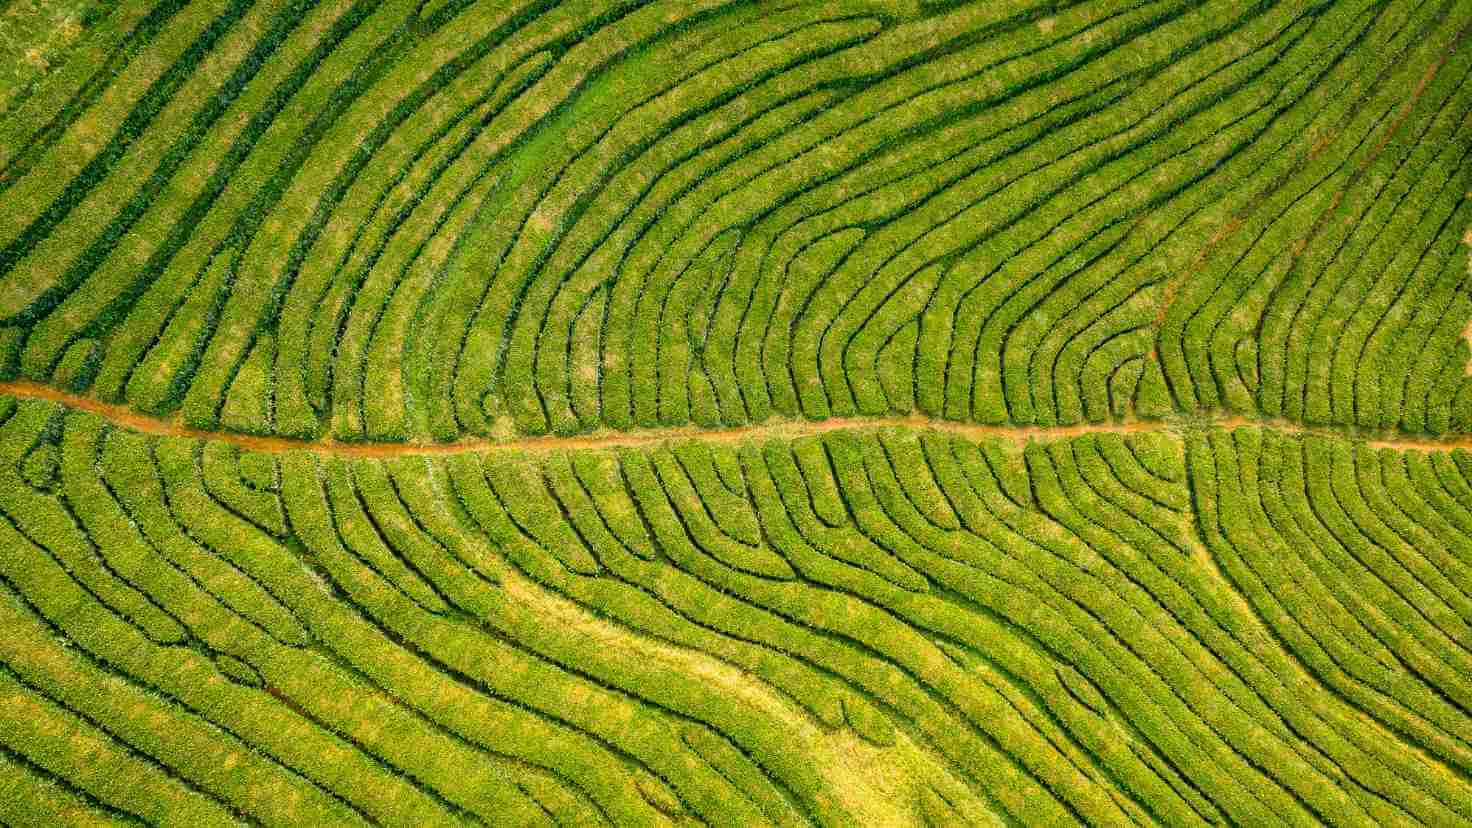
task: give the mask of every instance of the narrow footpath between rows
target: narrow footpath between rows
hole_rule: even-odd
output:
[[[220,440],[254,451],[279,452],[302,449],[322,454],[369,457],[449,454],[500,449],[530,451],[582,450],[650,445],[672,440],[689,439],[725,442],[770,438],[793,438],[833,431],[902,428],[939,431],[975,440],[996,439],[1015,442],[1061,439],[1095,433],[1181,432],[1194,428],[1234,429],[1244,427],[1260,427],[1293,434],[1327,436],[1361,441],[1372,447],[1427,451],[1472,450],[1472,434],[1454,434],[1444,438],[1400,433],[1369,434],[1338,426],[1310,426],[1282,419],[1180,414],[1164,419],[1116,421],[1060,426],[991,425],[951,421],[922,415],[837,417],[821,420],[776,419],[757,424],[717,429],[690,426],[620,430],[605,429],[575,436],[525,436],[508,439],[478,438],[436,443],[311,440],[198,429],[186,426],[177,418],[152,417],[129,408],[32,381],[0,381],[0,394],[23,400],[45,400],[97,415],[120,427],[146,434]]]

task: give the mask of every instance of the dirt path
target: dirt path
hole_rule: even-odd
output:
[[[156,417],[42,384],[24,380],[0,382],[0,394],[22,399],[51,401],[99,416],[118,426],[145,434],[219,440],[252,450],[271,453],[302,449],[324,454],[369,457],[449,454],[500,449],[536,452],[646,446],[673,440],[692,439],[728,443],[775,438],[795,438],[842,430],[871,430],[901,428],[938,431],[975,440],[995,439],[1017,443],[1061,439],[1097,433],[1183,432],[1195,428],[1233,429],[1258,426],[1292,434],[1346,438],[1360,441],[1372,447],[1430,451],[1472,449],[1472,433],[1441,438],[1403,434],[1368,434],[1345,428],[1308,426],[1286,420],[1229,416],[1180,416],[1159,420],[1134,420],[1061,426],[990,425],[949,421],[923,416],[837,417],[824,420],[782,420],[714,430],[691,426],[620,431],[607,429],[576,436],[527,436],[507,440],[473,439],[444,443],[343,442],[328,439],[308,440],[196,429],[184,425],[176,418]]]

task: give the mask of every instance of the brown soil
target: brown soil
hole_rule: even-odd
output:
[[[1219,429],[1258,427],[1294,434],[1337,437],[1362,441],[1372,447],[1425,450],[1472,449],[1472,434],[1438,437],[1391,433],[1367,433],[1345,428],[1308,426],[1286,420],[1237,416],[1112,421],[1061,426],[992,425],[949,421],[920,415],[865,417],[837,417],[818,421],[786,419],[724,429],[704,429],[691,426],[620,431],[607,429],[576,436],[524,436],[505,439],[468,439],[445,443],[343,442],[330,439],[310,440],[203,430],[185,426],[175,418],[155,417],[115,404],[27,380],[0,382],[0,395],[56,402],[70,408],[95,414],[118,426],[145,434],[219,440],[250,450],[271,453],[299,450],[347,456],[388,457],[407,455],[442,455],[470,451],[506,450],[544,452],[645,446],[686,439],[728,443],[778,438],[789,439],[844,430],[871,431],[894,428],[937,431],[974,440],[999,440],[1017,443],[1063,439],[1097,433],[1127,434],[1156,431],[1180,432],[1194,424]]]

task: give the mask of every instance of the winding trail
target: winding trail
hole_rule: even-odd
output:
[[[1455,434],[1445,438],[1399,433],[1370,433],[1347,427],[1312,426],[1281,419],[1257,418],[1238,415],[1178,414],[1165,419],[1116,421],[1060,426],[993,425],[942,420],[922,415],[837,417],[821,420],[776,419],[757,424],[717,429],[690,426],[620,430],[605,429],[578,435],[525,436],[508,439],[479,438],[442,443],[344,442],[330,439],[312,440],[199,429],[184,425],[179,419],[147,415],[120,404],[109,403],[29,380],[0,381],[0,395],[23,400],[46,400],[101,417],[116,425],[144,434],[218,440],[256,451],[273,453],[300,450],[345,456],[376,457],[453,454],[467,451],[510,450],[542,452],[646,446],[682,438],[727,443],[769,438],[794,438],[836,431],[899,428],[938,431],[977,440],[994,439],[1018,443],[1069,438],[1094,433],[1184,432],[1195,429],[1265,428],[1296,435],[1358,440],[1371,447],[1427,451],[1472,450],[1472,434]]]

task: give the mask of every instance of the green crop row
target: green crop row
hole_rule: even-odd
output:
[[[879,818],[863,776],[832,775],[821,758],[838,749],[888,756],[904,795],[890,803],[906,821],[980,810],[1068,823],[1256,821],[1457,823],[1471,819],[1465,780],[1437,769],[1468,767],[1465,629],[1472,610],[1464,576],[1472,560],[1472,462],[1465,453],[1405,453],[1259,430],[1098,434],[1025,446],[892,429],[733,444],[688,439],[642,449],[369,458],[243,450],[222,442],[142,437],[48,403],[22,402],[4,414],[4,532],[16,553],[0,562],[8,630],[0,679],[24,705],[0,735],[6,770],[20,786],[65,785],[45,802],[97,814],[145,814],[141,797],[261,821],[457,822],[507,818],[651,823],[667,817],[795,824]],[[104,755],[127,789],[80,770],[78,750]]]
[[[1340,727],[1352,738],[1365,714],[1454,764],[1465,762],[1466,743],[1454,736],[1464,715],[1437,690],[1435,673],[1424,655],[1406,643],[1415,628],[1409,616],[1399,615],[1402,624],[1385,623],[1352,585],[1370,582],[1356,576],[1355,550],[1365,550],[1363,530],[1346,520],[1332,479],[1355,486],[1353,471],[1329,469],[1324,444],[1264,438],[1251,432],[1237,432],[1234,441],[1224,435],[1212,441],[1211,452],[1214,472],[1200,479],[1218,490],[1210,495],[1214,514],[1205,536],[1213,554],[1221,556],[1223,569],[1310,672],[1359,713]],[[1425,783],[1425,765],[1380,750],[1375,743],[1364,743],[1387,764],[1386,783],[1397,782],[1403,792],[1391,800],[1413,812],[1437,814],[1436,820],[1463,819],[1464,805],[1456,794]],[[1376,572],[1377,579],[1389,577],[1393,572]]]
[[[0,824],[863,824],[1472,825],[1472,456],[1455,436],[1472,428],[1467,229],[1472,220],[1472,54],[1464,0],[1085,0],[754,2],[750,0],[100,0],[71,27],[0,43],[0,68],[30,60],[19,86],[0,76],[0,740]],[[0,40],[34,8],[0,2]]]
[[[1221,409],[1380,430],[1455,432],[1472,423],[1458,237],[1465,223],[1467,66],[1459,15],[1416,2],[1096,2],[1044,8],[1028,0],[936,8],[857,1],[770,9],[744,2],[622,4],[458,3],[428,9],[396,0],[275,1],[217,6],[131,5],[96,17],[66,68],[41,83],[65,103],[21,103],[3,128],[18,148],[0,161],[9,209],[0,223],[0,307],[23,375],[162,415],[181,407],[190,426],[239,432],[393,442],[792,419],[900,415],[1049,426]]]

